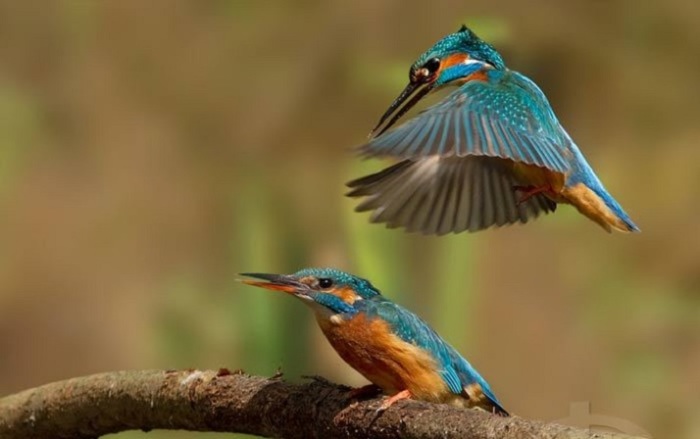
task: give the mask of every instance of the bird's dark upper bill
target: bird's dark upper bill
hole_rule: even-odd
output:
[[[255,273],[241,273],[242,276],[263,280],[262,281],[245,279],[241,282],[251,285],[268,289],[292,293],[296,292],[303,285],[291,276],[275,274]]]
[[[382,134],[393,125],[408,111],[427,94],[428,94],[433,87],[433,83],[428,83],[423,86],[423,88],[420,88],[423,84],[415,82],[409,82],[409,83],[400,94],[393,102],[381,118],[376,126],[369,135],[370,139],[377,137]],[[382,125],[398,108],[400,110],[390,119],[383,129],[379,130]],[[403,107],[399,108],[417,89],[418,91]]]

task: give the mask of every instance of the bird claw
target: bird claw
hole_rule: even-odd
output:
[[[549,193],[553,192],[551,187],[547,185],[541,186],[523,186],[517,185],[512,187],[514,191],[523,193],[521,197],[517,202],[518,207],[519,206],[527,201],[534,196],[543,193]]]
[[[403,390],[385,399],[379,407],[374,410],[374,415],[369,425],[373,425],[386,410],[398,401],[405,399],[410,399],[412,396],[409,390]]]
[[[411,394],[409,390],[403,390],[391,396],[384,400],[380,407],[376,409],[376,413],[382,413],[397,402],[404,399],[411,399]]]

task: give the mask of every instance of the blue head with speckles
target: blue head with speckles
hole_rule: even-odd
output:
[[[342,271],[334,268],[305,268],[292,275],[300,279],[305,279],[309,281],[311,285],[319,287],[323,290],[328,291],[347,289],[354,291],[357,295],[364,299],[369,299],[381,293],[367,280]]]
[[[372,132],[371,136],[379,136],[390,127],[427,94],[444,86],[460,84],[471,76],[489,69],[501,70],[505,69],[504,61],[498,52],[489,44],[480,39],[473,31],[463,25],[458,31],[441,39],[419,57],[412,65],[409,71],[409,83],[384,114]],[[380,131],[379,129],[386,120],[396,113]],[[404,107],[399,108],[405,102]]]
[[[356,311],[355,302],[367,300],[380,295],[379,291],[367,280],[333,268],[307,268],[290,275],[267,274],[257,273],[242,273],[245,276],[262,280],[248,281],[244,283],[269,289],[287,292],[308,303],[322,306],[333,314],[354,314]]]
[[[491,45],[482,40],[464,24],[457,32],[448,35],[440,40],[418,58],[409,71],[409,79],[413,78],[417,75],[424,75],[428,76],[436,74],[436,79],[439,79],[439,72],[446,69],[455,64],[465,61],[465,56],[472,60],[486,63],[497,69],[504,69],[505,65],[501,56]],[[425,73],[420,71],[426,69]]]

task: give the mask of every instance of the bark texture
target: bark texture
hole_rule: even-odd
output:
[[[252,376],[223,369],[218,371],[127,371],[98,374],[49,384],[0,399],[0,439],[95,438],[105,434],[129,430],[176,429],[196,431],[239,432],[277,438],[290,438],[447,439],[521,439],[525,438],[564,439],[634,439],[620,434],[594,432],[515,417],[503,418],[479,411],[412,401],[399,402],[382,414],[377,415],[378,400],[355,401],[348,399],[349,389],[317,379],[304,384],[287,383],[278,377],[268,378]]]

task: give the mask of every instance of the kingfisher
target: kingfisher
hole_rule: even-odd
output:
[[[318,324],[332,346],[343,360],[388,395],[377,411],[382,411],[400,400],[409,398],[431,402],[481,409],[503,416],[509,416],[488,384],[471,364],[419,317],[385,297],[367,280],[339,270],[330,268],[307,268],[290,275],[251,273],[241,274],[251,279],[242,280],[247,284],[291,294],[309,306],[314,313]],[[361,394],[365,388],[353,389]]]
[[[497,50],[464,25],[458,31],[443,38],[419,57],[409,70],[409,83],[386,111],[360,151],[365,157],[392,157],[400,161],[382,171],[348,182],[350,197],[364,197],[356,211],[372,211],[371,221],[429,234],[442,234],[474,231],[516,223],[524,223],[540,215],[555,211],[558,203],[571,204],[581,213],[608,231],[639,232],[638,228],[618,203],[607,191],[577,146],[558,120],[544,94],[534,82],[522,74],[508,69]],[[392,128],[399,119],[427,94],[448,87],[458,87],[441,101],[398,127]]]

